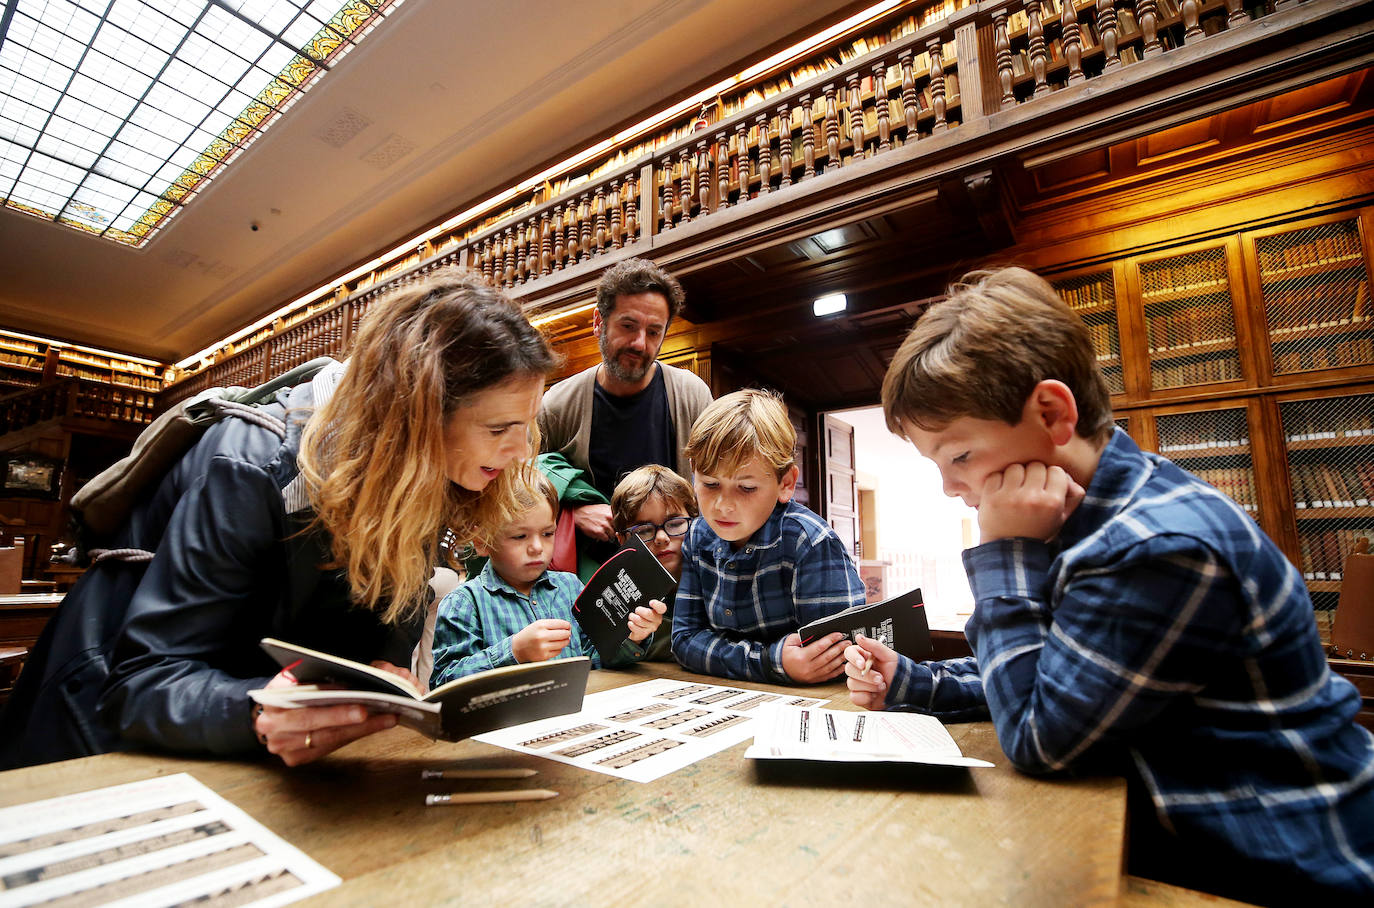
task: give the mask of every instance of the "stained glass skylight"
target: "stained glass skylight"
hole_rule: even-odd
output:
[[[0,19],[0,197],[6,207],[132,246],[142,246],[323,75],[402,3],[398,0],[9,0]]]

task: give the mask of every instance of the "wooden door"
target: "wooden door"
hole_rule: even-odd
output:
[[[824,515],[844,543],[851,556],[857,561],[861,556],[859,549],[859,525],[854,453],[854,430],[852,426],[833,416],[825,415],[823,419],[824,435],[825,510]]]

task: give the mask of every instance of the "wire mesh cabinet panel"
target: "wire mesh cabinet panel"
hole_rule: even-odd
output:
[[[1158,452],[1215,487],[1233,500],[1252,516],[1258,518],[1259,497],[1251,451],[1251,435],[1245,407],[1159,415],[1156,420]]]
[[[1053,287],[1086,325],[1090,334],[1100,369],[1112,394],[1121,394],[1125,392],[1118,323],[1114,276],[1110,269],[1058,279],[1052,283]]]
[[[1319,627],[1323,629],[1323,642],[1329,643],[1329,620],[1338,599],[1344,563],[1357,537],[1374,535],[1374,394],[1367,393],[1284,402],[1279,406],[1304,575],[1318,610]]]
[[[1225,247],[1214,247],[1137,263],[1153,390],[1158,390],[1238,380],[1242,378],[1233,301]]]
[[[1374,319],[1371,315],[1370,286],[1363,254],[1358,217],[1260,237],[1254,243],[1275,376],[1374,363]]]

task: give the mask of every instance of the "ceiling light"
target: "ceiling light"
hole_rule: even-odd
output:
[[[824,295],[814,300],[813,305],[813,312],[815,316],[820,317],[843,311],[847,308],[847,300],[844,293]]]

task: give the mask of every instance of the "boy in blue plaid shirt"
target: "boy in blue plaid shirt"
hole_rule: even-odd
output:
[[[435,624],[431,689],[459,677],[505,665],[584,655],[590,656],[594,667],[601,667],[597,650],[572,619],[572,607],[584,584],[575,573],[548,570],[557,523],[558,494],[548,477],[530,466],[524,470],[523,510],[490,539],[476,546],[489,559],[478,575],[458,587],[440,603]],[[631,632],[611,664],[619,665],[643,659],[646,641],[660,625],[666,606],[657,600],[638,608],[629,617]]]
[[[848,683],[855,703],[866,708],[903,707],[963,718],[987,708],[1009,760],[1026,772],[1090,769],[1121,772],[1131,783],[1131,872],[1267,904],[1324,895],[1341,904],[1374,897],[1374,737],[1353,722],[1361,701],[1354,687],[1330,671],[1317,635],[1311,603],[1300,575],[1242,509],[1215,489],[1158,455],[1143,452],[1112,422],[1109,399],[1086,329],[1046,282],[1022,268],[971,275],[923,315],[893,358],[881,394],[888,426],[940,467],[946,493],[977,509],[982,543],[963,554],[976,604],[966,630],[974,658],[917,664],[864,637],[846,651]]]
[[[692,463],[700,518],[693,521],[682,547],[682,573],[676,596],[672,630],[672,654],[686,669],[736,679],[780,683],[819,683],[836,677],[844,668],[844,636],[832,633],[803,646],[796,632],[803,624],[865,602],[865,590],[853,561],[829,524],[793,499],[799,472],[794,460],[795,434],[783,403],[775,396],[756,389],[726,395],[704,409],[693,427],[686,452]]]

